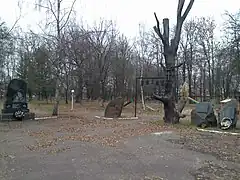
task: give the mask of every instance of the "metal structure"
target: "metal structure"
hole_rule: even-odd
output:
[[[162,83],[159,82],[164,82],[164,87],[165,85],[165,83],[167,79],[166,76],[159,76],[157,77],[136,77],[135,88],[135,108],[134,117],[136,117],[137,111],[137,107],[138,91],[138,83],[139,79],[141,81],[141,85],[143,85],[143,80],[147,80],[149,81],[145,81],[148,82],[148,83],[145,83],[148,85],[149,82],[150,79],[153,83],[153,80],[158,80],[155,85],[158,86]],[[166,87],[162,88],[165,89],[165,88]]]

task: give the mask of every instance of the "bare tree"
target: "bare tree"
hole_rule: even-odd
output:
[[[147,52],[148,48],[147,50],[148,45],[146,41],[146,34],[145,29],[143,25],[139,25],[140,42],[139,52],[140,56],[139,62],[140,62],[141,69],[140,70],[140,77],[143,78],[144,72],[144,65],[147,53],[149,52]],[[146,108],[144,97],[144,93],[142,79],[140,79],[141,83],[140,84],[141,95],[142,107],[144,111]]]
[[[63,14],[62,15],[62,11],[63,7],[62,6],[63,0],[48,0],[42,1],[44,0],[39,0],[38,4],[36,4],[37,7],[46,9],[48,13],[50,13],[53,17],[54,21],[52,22],[55,24],[56,32],[54,36],[56,41],[56,58],[54,62],[53,62],[56,68],[56,81],[55,98],[55,102],[53,110],[52,115],[58,115],[58,109],[60,98],[60,94],[59,96],[60,90],[59,91],[60,86],[60,79],[59,75],[61,74],[61,67],[63,62],[62,45],[61,39],[62,31],[65,27],[66,26],[73,11],[74,3],[75,5],[76,0],[73,0],[73,1],[69,10]]]
[[[209,18],[203,18],[205,17],[201,18],[198,18],[200,19],[196,22],[197,28],[197,36],[198,38],[196,39],[198,43],[201,48],[202,53],[207,66],[208,80],[208,89],[210,97],[212,98],[214,90],[213,92],[214,86],[213,88],[214,78],[214,63],[213,50],[213,46],[214,30],[216,26],[213,19]],[[205,92],[206,87],[203,87],[203,88]],[[206,73],[205,69],[204,68],[204,73]],[[206,74],[204,74],[204,77],[206,77]],[[205,80],[204,83],[205,85]],[[206,92],[205,95],[206,97]]]
[[[163,18],[163,34],[161,33],[160,28],[159,21],[157,17],[156,13],[154,13],[157,24],[154,28],[155,32],[157,33],[160,38],[162,42],[164,47],[164,51],[165,65],[162,64],[162,68],[163,66],[165,73],[169,75],[167,76],[169,77],[166,82],[165,91],[165,96],[163,97],[154,94],[153,96],[157,99],[163,102],[165,115],[164,120],[167,123],[179,123],[179,119],[182,117],[181,112],[186,102],[181,106],[179,106],[177,110],[176,107],[176,95],[176,68],[181,66],[183,64],[177,64],[176,66],[176,58],[178,47],[180,40],[182,27],[185,20],[191,9],[194,2],[194,0],[190,0],[190,1],[186,9],[182,15],[182,13],[185,0],[179,0],[178,2],[177,15],[177,22],[173,39],[169,42],[170,38],[169,37],[169,19],[165,18],[164,20]]]
[[[113,50],[114,45],[118,32],[116,31],[115,26],[112,21],[101,21],[98,27],[94,27],[88,37],[88,41],[90,45],[92,53],[92,57],[91,57],[94,62],[90,61],[95,68],[93,72],[91,72],[92,80],[92,86],[91,88],[93,93],[92,94],[94,99],[98,98],[99,96],[104,102],[106,93],[105,88],[107,84],[107,79],[110,71],[112,52],[113,54],[112,48]]]
[[[181,47],[184,61],[183,64],[183,81],[184,83],[187,79],[189,87],[188,88],[190,98],[192,95],[192,84],[193,70],[194,58],[194,54],[196,51],[196,29],[197,27],[194,19],[190,20],[191,21],[186,22],[183,28],[183,32],[181,42]]]

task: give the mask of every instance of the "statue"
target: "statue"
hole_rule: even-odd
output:
[[[8,87],[6,95],[6,100],[4,104],[4,106],[2,110],[2,120],[5,119],[15,119],[19,120],[26,119],[34,119],[35,116],[34,113],[29,113],[28,105],[26,96],[27,90],[27,85],[25,81],[18,79],[12,79],[8,85]]]

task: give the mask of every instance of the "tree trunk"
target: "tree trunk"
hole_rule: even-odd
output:
[[[62,1],[58,0],[57,3],[57,16],[56,20],[57,32],[57,44],[58,42],[57,47],[58,45],[57,54],[57,60],[59,64],[61,63],[62,59],[62,51],[61,36],[60,19],[61,2]],[[60,81],[58,75],[59,77],[60,71],[61,71],[59,66],[57,64],[57,71],[58,71],[56,79],[55,96],[55,101],[52,114],[53,116],[57,116],[58,115],[59,99],[60,92],[59,91]]]
[[[66,82],[65,95],[65,104],[68,104],[68,100],[69,86],[69,77],[70,76],[66,75]],[[66,69],[66,68],[65,67],[65,69]],[[67,72],[67,71],[66,70],[66,72]]]
[[[192,69],[193,55],[193,48],[191,44],[190,49],[190,61],[187,61],[187,65],[188,77],[189,93],[190,98],[192,95]]]
[[[57,76],[56,82],[55,97],[55,101],[53,109],[52,116],[57,116],[58,115],[59,101],[59,97],[60,93],[59,90],[59,80]]]
[[[204,64],[203,73],[203,101],[206,101],[206,73],[205,66],[206,68],[206,63]]]
[[[184,100],[181,106],[177,110],[176,107],[176,73],[176,69],[180,67],[181,65],[176,66],[176,62],[175,57],[176,57],[179,44],[181,36],[181,32],[183,23],[192,7],[194,0],[190,0],[189,4],[188,4],[186,9],[185,12],[182,12],[185,0],[179,0],[177,10],[177,20],[174,37],[172,38],[170,42],[169,33],[169,19],[165,18],[164,20],[163,18],[163,35],[161,32],[159,25],[159,21],[155,12],[155,18],[157,22],[157,26],[153,26],[156,33],[160,38],[162,42],[164,47],[165,67],[162,65],[167,76],[166,84],[165,89],[165,95],[164,97],[160,97],[154,94],[153,95],[154,98],[163,102],[165,115],[164,120],[167,123],[179,123],[179,119],[184,116],[180,114],[184,107],[186,103],[186,100]]]
[[[186,80],[186,68],[187,56],[187,52],[186,51],[188,50],[184,49],[184,57],[183,70],[183,76],[182,74],[183,78],[183,82],[187,81]]]
[[[140,79],[141,83],[140,81],[141,89],[141,96],[142,106],[143,110],[146,110],[144,98],[143,84],[143,80],[142,79]],[[141,78],[143,77],[143,63],[141,66]]]
[[[83,79],[81,74],[79,74],[78,81],[78,86],[75,99],[75,103],[81,103],[81,102],[83,95],[83,89],[82,91],[83,87]]]
[[[213,37],[212,40],[211,44],[212,44],[211,50],[212,52],[211,51],[212,63],[212,70],[211,68],[212,80],[211,78],[212,82],[212,96],[215,97],[216,95],[216,91],[215,76],[215,67],[214,52],[214,48]]]
[[[163,98],[157,95],[153,94],[153,98],[162,102],[163,102],[164,106],[164,118],[163,118],[165,123],[168,123],[175,124],[179,123],[180,118],[181,118],[185,117],[186,116],[181,114],[181,113],[185,106],[187,101],[186,99],[181,100],[179,103],[179,105],[177,109],[176,107],[176,103],[173,96],[171,97],[167,97]]]
[[[171,55],[167,55],[169,56],[166,56],[168,64],[167,67],[169,70],[166,71],[166,76],[165,93],[165,97],[168,97],[163,101],[162,101],[164,105],[164,112],[165,116],[164,119],[165,123],[172,123],[174,124],[179,123],[180,117],[176,109],[176,70],[175,68],[170,68],[174,66],[175,57]]]
[[[28,90],[29,101],[33,100],[32,99],[32,92],[30,88]]]
[[[226,79],[224,80],[226,80],[225,85],[224,99],[225,98],[229,98],[230,96],[230,87],[231,79],[231,75],[227,75]]]
[[[196,74],[197,73],[193,74],[193,90],[194,88],[195,100],[197,97],[197,78]],[[190,94],[189,95],[191,98]],[[190,92],[192,93],[192,91]],[[193,94],[191,94],[191,95],[192,95]]]
[[[200,88],[199,89],[200,101],[203,101],[203,71],[201,66],[200,77],[200,82],[199,86]]]
[[[66,88],[65,91],[65,104],[68,104],[68,88]]]

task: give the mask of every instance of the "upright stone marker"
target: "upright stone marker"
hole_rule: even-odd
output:
[[[121,97],[119,97],[115,99],[111,101],[110,101],[105,110],[104,118],[105,117],[110,118],[117,118],[121,116],[122,109],[124,104],[124,99]]]
[[[12,79],[8,85],[8,87],[6,97],[6,102],[5,100],[4,106],[2,110],[2,120],[11,120],[13,119],[17,120],[30,119],[34,119],[35,115],[34,113],[30,113],[28,107],[27,99],[26,97],[27,89],[27,85],[25,81],[17,79]]]

